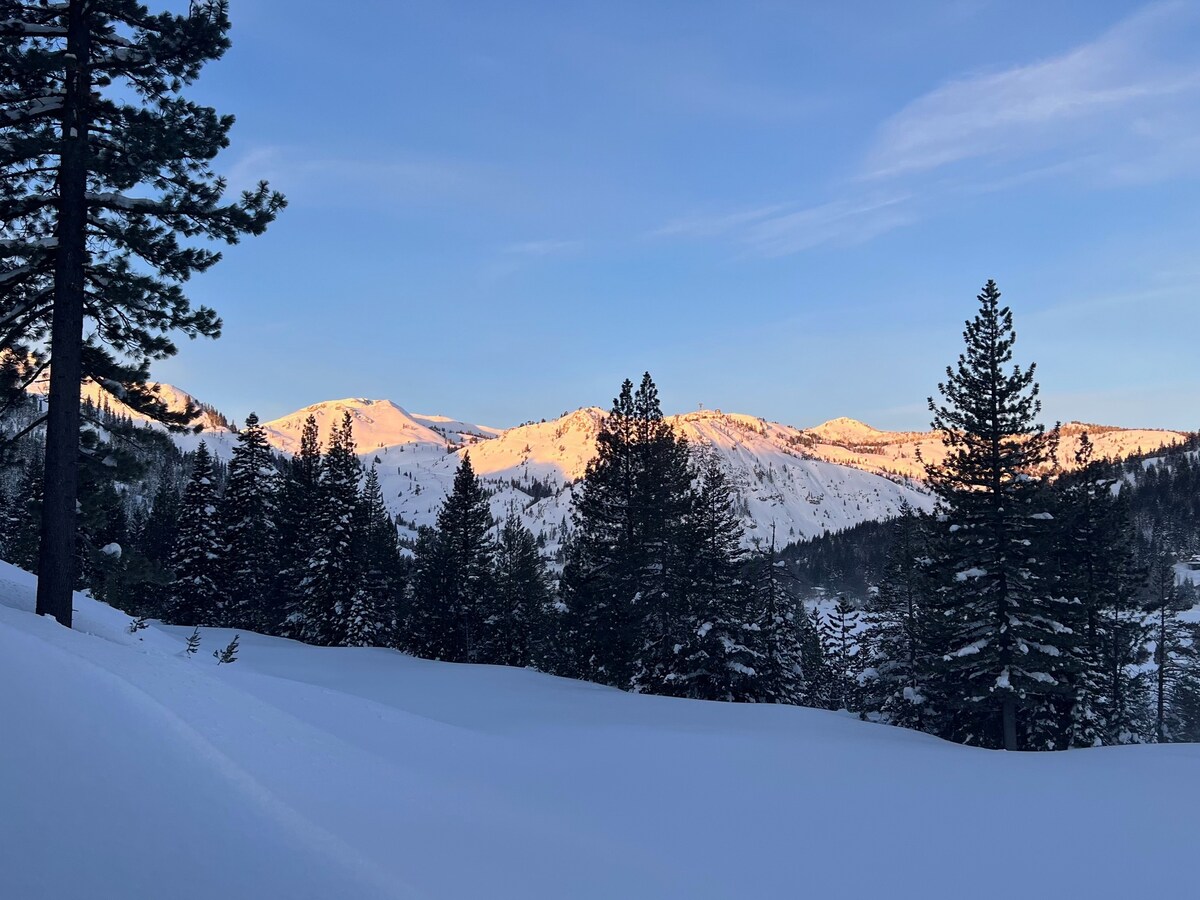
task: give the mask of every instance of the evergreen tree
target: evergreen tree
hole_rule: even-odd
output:
[[[773,526],[771,540],[768,548],[751,560],[747,568],[747,577],[751,606],[748,618],[751,632],[755,632],[755,701],[796,705],[823,705],[827,681],[819,640],[813,621],[792,589],[793,585],[787,574],[785,561],[779,558]]]
[[[9,503],[7,530],[3,558],[21,568],[31,571],[36,568],[38,555],[38,536],[40,532],[42,503],[43,467],[40,459],[34,456],[27,461],[15,492]]]
[[[1075,647],[1077,662],[1071,695],[1065,698],[1072,746],[1089,746],[1099,743],[1124,743],[1135,739],[1140,732],[1145,699],[1145,635],[1138,595],[1142,577],[1134,562],[1132,547],[1133,531],[1125,498],[1113,490],[1121,483],[1093,458],[1093,446],[1086,432],[1081,436],[1075,459],[1077,469],[1057,480],[1054,532],[1057,539],[1056,592],[1070,601],[1071,628],[1080,637]]]
[[[686,555],[690,559],[682,624],[684,637],[666,688],[668,693],[708,700],[750,701],[759,699],[760,627],[753,615],[749,587],[741,577],[745,562],[743,522],[734,509],[734,493],[716,454],[708,454],[700,464],[699,483],[686,524]]]
[[[166,612],[169,620],[175,624],[218,625],[224,621],[227,602],[220,583],[225,549],[221,543],[213,461],[206,444],[202,440],[195,454],[191,476],[184,491],[179,512],[179,525],[171,560],[174,579],[169,589]]]
[[[293,457],[285,473],[278,497],[276,513],[276,532],[278,539],[280,598],[281,632],[285,637],[301,638],[305,635],[303,598],[311,560],[315,555],[320,535],[321,482],[322,458],[316,417],[310,414],[303,423],[299,451]]]
[[[872,598],[865,620],[870,639],[866,707],[879,713],[889,723],[924,731],[928,717],[927,711],[930,640],[925,597],[928,586],[928,551],[924,538],[925,520],[905,503],[896,521],[882,580]]]
[[[966,350],[938,388],[944,402],[929,401],[933,428],[942,433],[947,453],[944,463],[927,465],[929,483],[942,499],[946,578],[935,596],[946,630],[939,676],[953,708],[951,737],[1014,750],[1021,730],[1039,743],[1049,739],[1038,731],[1046,723],[1036,715],[1048,699],[1071,690],[1063,670],[1069,665],[1070,619],[1043,577],[1047,550],[1045,497],[1037,473],[1051,460],[1056,437],[1034,422],[1040,410],[1034,366],[1004,371],[1012,359],[1015,339],[1010,309],[1000,306],[996,284],[989,280],[979,297],[979,310],[964,332]]]
[[[561,588],[567,610],[566,639],[571,645],[573,674],[625,688],[660,690],[675,669],[675,646],[682,643],[681,617],[687,561],[684,552],[685,521],[690,511],[692,474],[687,446],[663,419],[654,383],[647,372],[636,394],[627,380],[597,436],[597,456],[589,463],[583,484],[575,491],[572,515],[576,528],[567,550]]]
[[[493,587],[486,625],[488,635],[485,656],[487,662],[512,666],[544,668],[544,659],[551,634],[553,612],[550,586],[545,564],[534,537],[515,513],[508,516],[500,529],[494,561]]]
[[[491,533],[493,525],[488,499],[472,467],[469,454],[464,454],[455,476],[452,491],[439,509],[435,530],[422,530],[415,552],[414,586],[407,639],[415,653],[437,659],[461,662],[482,662],[489,638],[486,623],[494,589],[492,574],[495,545]]]
[[[400,561],[396,528],[386,509],[376,467],[372,467],[367,473],[358,508],[357,538],[359,576],[357,588],[351,600],[346,642],[350,646],[388,646],[392,641],[396,625],[397,597],[400,590]]]
[[[275,608],[277,567],[276,554],[275,511],[278,475],[264,431],[256,415],[251,412],[240,433],[230,461],[222,511],[224,543],[228,549],[227,587],[229,602],[225,627],[269,630],[278,623],[279,615]]]
[[[360,463],[356,456],[351,415],[347,410],[341,423],[333,427],[321,468],[319,487],[318,528],[313,555],[309,561],[307,574],[300,587],[303,616],[303,639],[308,643],[339,646],[347,642],[351,601],[358,586],[357,554]]]
[[[146,571],[137,586],[140,603],[139,614],[165,619],[168,614],[167,602],[170,586],[174,579],[171,569],[173,551],[178,537],[181,498],[176,484],[174,472],[164,472],[161,476],[149,510],[137,531],[135,546],[146,561]]]
[[[1170,535],[1164,529],[1154,536],[1150,552],[1152,562],[1148,598],[1145,607],[1150,619],[1150,639],[1153,645],[1152,673],[1153,677],[1153,740],[1158,743],[1196,739],[1197,714],[1200,710],[1200,666],[1197,657],[1199,635],[1195,624],[1182,620],[1180,614],[1193,608],[1195,597],[1181,588],[1173,568],[1178,555]]]
[[[211,162],[226,145],[233,120],[181,96],[207,62],[220,57],[228,47],[228,4],[223,0],[195,0],[186,14],[152,13],[134,0],[0,0],[0,169],[0,216],[10,237],[0,254],[0,351],[48,345],[52,362],[46,422],[45,496],[39,561],[38,612],[71,624],[71,589],[74,582],[81,383],[85,377],[122,385],[124,401],[155,417],[180,425],[195,412],[172,413],[145,385],[150,362],[174,354],[170,332],[216,337],[221,325],[212,309],[192,307],[180,287],[191,275],[209,269],[221,256],[209,246],[186,246],[181,237],[234,243],[242,234],[261,234],[285,202],[264,183],[232,203],[222,202],[226,183],[211,171]]]
[[[860,707],[860,695],[859,676],[863,668],[863,656],[859,639],[860,613],[844,596],[838,596],[836,603],[822,618],[820,631],[823,656],[829,676],[829,698],[833,709],[857,711]]]

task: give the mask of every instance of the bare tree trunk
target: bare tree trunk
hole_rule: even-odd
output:
[[[38,568],[37,613],[54,617],[66,627],[72,627],[72,593],[76,563],[75,559],[82,362],[84,279],[86,256],[87,127],[91,85],[88,64],[90,45],[88,0],[71,0],[68,13],[67,70],[62,121],[62,151],[58,176],[57,241],[53,313],[51,327],[51,371],[47,413],[42,524]]]
[[[1011,697],[1006,697],[1003,703],[1003,719],[1004,741],[1006,751],[1017,751],[1016,708],[1015,700]]]
[[[1166,600],[1159,612],[1160,617],[1157,652],[1158,664],[1156,676],[1156,742],[1163,743],[1165,739],[1165,701],[1167,650],[1167,615]]]

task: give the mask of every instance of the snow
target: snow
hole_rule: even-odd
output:
[[[938,432],[882,432],[855,420],[842,418],[832,420],[802,432],[805,449],[812,457],[886,474],[896,474],[919,479],[924,477],[924,461],[933,464],[943,463],[947,453]],[[1181,432],[1150,429],[1128,429],[1074,422],[1062,425],[1056,461],[1065,471],[1076,468],[1075,456],[1083,434],[1087,433],[1094,447],[1093,459],[1122,458],[1140,452],[1151,452],[1185,440],[1187,436]]]
[[[331,428],[349,412],[359,455],[366,466],[376,465],[388,511],[402,518],[407,538],[415,539],[418,526],[434,524],[440,503],[451,490],[454,472],[467,452],[489,495],[492,513],[499,522],[513,511],[541,541],[545,553],[553,557],[571,528],[572,486],[584,476],[605,411],[595,407],[584,407],[559,418],[502,430],[441,415],[415,414],[389,400],[346,398],[317,403],[263,424],[268,442],[279,452],[297,453],[304,423],[309,414],[316,418],[320,440],[327,444]],[[716,455],[735,490],[749,546],[765,546],[774,531],[779,546],[896,515],[905,503],[916,509],[931,510],[934,498],[920,480],[925,473],[920,458],[936,463],[945,457],[940,435],[932,432],[884,432],[851,418],[836,419],[806,430],[739,413],[702,410],[666,418],[698,450]],[[1080,436],[1087,430],[1099,456],[1122,456],[1139,448],[1154,449],[1184,439],[1176,432],[1120,429],[1071,423],[1063,427],[1059,463],[1071,469]],[[203,439],[216,459],[228,462],[238,436],[207,415],[201,433],[173,435],[180,449],[193,452]],[[144,421],[98,385],[87,384],[84,395]],[[160,383],[155,387],[171,409],[182,409],[192,397],[178,388]]]
[[[967,748],[840,714],[787,707],[705,703],[635,695],[522,670],[426,662],[384,650],[319,648],[243,633],[238,662],[218,667],[207,651],[227,645],[233,633],[203,628],[201,654],[183,655],[186,629],[154,625],[131,635],[127,616],[77,595],[77,631],[32,614],[34,578],[0,563],[0,896],[28,899],[153,900],[160,898],[561,898],[898,897],[942,898],[1184,896],[1200,828],[1192,812],[1200,801],[1200,746],[1186,745],[1120,747],[1052,754],[1007,754]]]

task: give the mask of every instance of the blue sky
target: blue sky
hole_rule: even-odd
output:
[[[1015,311],[1021,360],[1038,360],[1047,417],[1155,427],[1200,427],[1200,302],[1200,3],[904,2],[412,2],[233,0],[233,50],[207,70],[191,93],[239,119],[220,167],[237,187],[268,177],[292,204],[267,235],[230,249],[224,262],[190,286],[193,298],[222,312],[226,334],[217,342],[189,342],[155,373],[235,415],[277,416],[312,402],[344,396],[386,397],[414,410],[507,426],[611,400],[622,378],[651,370],[670,413],[704,404],[804,426],[844,414],[887,428],[925,428],[925,398],[959,351],[961,327],[984,280],[993,276]]]

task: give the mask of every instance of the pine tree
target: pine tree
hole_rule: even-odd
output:
[[[787,574],[785,561],[779,558],[773,525],[771,539],[767,548],[752,559],[747,567],[746,578],[750,593],[749,628],[755,639],[753,645],[756,654],[754,698],[757,702],[823,706],[827,680],[818,636],[813,622],[792,589],[793,585]]]
[[[664,685],[675,666],[675,647],[682,640],[679,612],[683,599],[686,560],[683,553],[684,523],[690,510],[692,473],[686,442],[678,438],[663,418],[654,383],[646,373],[636,394],[627,380],[597,436],[597,455],[588,465],[583,484],[575,491],[572,514],[575,525],[561,582],[563,600],[567,606],[566,637],[571,646],[573,674],[625,688],[655,690]]]
[[[758,646],[761,630],[753,614],[749,586],[741,579],[745,561],[743,522],[734,510],[734,492],[716,454],[711,452],[701,461],[698,485],[686,524],[685,551],[690,563],[687,572],[683,627],[684,638],[666,690],[673,694],[707,700],[751,701],[759,699],[760,657]]]
[[[880,583],[873,592],[864,619],[868,637],[864,705],[888,723],[920,730],[932,730],[928,679],[931,666],[932,629],[927,601],[931,563],[928,535],[930,524],[927,517],[903,502],[898,518],[891,523],[893,531]]]
[[[437,659],[461,662],[482,662],[488,639],[486,620],[493,603],[492,573],[495,545],[491,533],[493,522],[487,497],[472,467],[469,454],[465,453],[456,472],[452,490],[438,511],[436,529],[423,531],[415,551],[414,587],[406,640],[415,653]]]
[[[136,587],[140,600],[139,613],[152,617],[165,618],[168,614],[167,604],[170,586],[174,579],[171,569],[173,551],[178,535],[181,498],[178,490],[174,471],[163,471],[149,510],[137,531],[135,546],[146,562],[146,572]]]
[[[301,590],[303,617],[303,639],[308,643],[339,646],[346,644],[350,619],[350,607],[359,579],[356,554],[359,495],[358,485],[361,467],[356,455],[351,415],[347,410],[340,425],[333,426],[321,469],[315,546]]]
[[[227,587],[229,602],[225,627],[268,630],[278,623],[278,611],[272,608],[276,595],[277,564],[276,559],[275,511],[278,476],[264,431],[256,415],[250,413],[232,451],[222,510],[224,544],[228,549]]]
[[[195,454],[191,476],[184,491],[179,513],[179,527],[171,559],[174,578],[169,590],[166,611],[168,619],[175,624],[218,625],[224,621],[227,602],[220,583],[224,560],[224,548],[221,542],[213,461],[206,444],[202,440]]]
[[[1075,649],[1077,663],[1071,695],[1066,698],[1071,746],[1089,746],[1099,743],[1125,743],[1136,739],[1141,729],[1145,696],[1146,635],[1137,594],[1143,579],[1134,562],[1132,549],[1133,531],[1125,498],[1113,490],[1121,483],[1093,458],[1093,445],[1085,431],[1075,456],[1076,470],[1060,477],[1055,486],[1056,592],[1070,601],[1071,627],[1079,636]]]
[[[40,459],[35,456],[28,460],[14,494],[10,501],[4,559],[21,568],[32,571],[37,566],[38,550],[38,537],[41,525],[43,466]]]
[[[1151,574],[1145,608],[1150,620],[1149,637],[1153,646],[1152,671],[1152,737],[1156,743],[1195,739],[1196,714],[1200,709],[1200,662],[1197,658],[1199,634],[1195,625],[1181,619],[1180,614],[1191,609],[1195,601],[1179,585],[1173,566],[1179,554],[1169,530],[1160,528],[1153,538],[1150,550]]]
[[[863,668],[863,657],[859,634],[861,613],[843,596],[839,595],[832,609],[828,610],[822,618],[820,630],[823,656],[829,675],[829,698],[833,709],[854,711],[860,709],[860,695],[859,676]]]
[[[152,13],[134,0],[70,0],[60,3],[0,0],[0,168],[7,174],[0,186],[0,215],[10,236],[0,257],[0,350],[49,345],[50,354],[39,358],[39,370],[52,360],[46,423],[45,498],[39,562],[38,612],[71,624],[81,387],[83,378],[122,385],[123,400],[162,420],[181,425],[195,412],[173,413],[145,386],[150,362],[174,354],[170,332],[216,337],[221,323],[212,309],[191,307],[180,286],[192,275],[209,269],[221,256],[209,246],[187,246],[180,238],[234,243],[243,234],[261,234],[285,203],[263,183],[232,203],[222,202],[226,183],[211,171],[211,162],[226,145],[233,120],[181,96],[207,62],[220,57],[228,47],[228,4],[223,0],[195,0],[186,14]]]
[[[1072,638],[1063,604],[1049,594],[1050,585],[1042,578],[1047,550],[1045,497],[1037,473],[1051,459],[1056,436],[1034,423],[1040,409],[1034,366],[1004,371],[1012,359],[1015,339],[1010,309],[1000,306],[996,284],[989,280],[979,297],[979,310],[964,332],[966,350],[938,388],[944,402],[929,401],[933,428],[942,433],[947,452],[944,463],[927,465],[929,483],[942,500],[947,579],[934,596],[947,632],[938,676],[953,708],[952,737],[1017,750],[1019,729],[1044,741],[1038,730],[1044,723],[1036,714],[1050,697],[1060,696],[1071,688],[1063,676],[1071,654],[1064,653]]]
[[[385,507],[377,471],[373,465],[366,477],[358,506],[357,541],[357,566],[359,573],[358,586],[351,600],[346,642],[348,646],[388,646],[392,641],[396,625],[396,601],[400,588],[400,562],[396,528]]]
[[[278,538],[280,607],[281,622],[279,629],[284,636],[301,639],[305,633],[304,620],[305,608],[302,600],[309,573],[310,562],[315,555],[320,534],[322,452],[316,418],[310,414],[303,424],[299,450],[292,459],[280,487],[276,512],[276,533]]]
[[[487,635],[484,657],[487,662],[511,666],[543,668],[554,615],[550,587],[545,564],[534,537],[515,513],[508,516],[500,529],[494,558],[493,587],[485,626]]]

